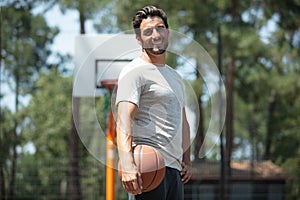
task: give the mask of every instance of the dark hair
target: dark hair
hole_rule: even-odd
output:
[[[144,7],[137,12],[133,18],[132,22],[135,33],[140,35],[140,25],[143,19],[147,19],[149,17],[155,17],[155,16],[159,17],[163,20],[164,24],[168,30],[167,14],[166,16],[166,14],[163,10],[158,8],[154,6],[149,5]]]

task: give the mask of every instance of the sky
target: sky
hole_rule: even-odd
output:
[[[78,13],[75,11],[68,11],[63,14],[60,11],[58,6],[55,6],[52,10],[48,11],[45,15],[46,20],[48,24],[48,26],[53,27],[58,27],[60,30],[60,32],[56,37],[52,46],[52,50],[63,54],[68,53],[72,55],[74,54],[74,40],[75,36],[79,35],[80,30],[79,28],[79,24]],[[93,29],[93,25],[90,19],[86,23],[86,34],[94,34],[97,32]]]

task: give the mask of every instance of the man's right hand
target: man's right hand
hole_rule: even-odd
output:
[[[133,164],[130,166],[129,167],[127,163],[123,168],[121,164],[121,176],[122,174],[121,181],[124,188],[127,192],[135,195],[143,193],[142,192],[142,181],[141,174],[137,169],[137,167]]]

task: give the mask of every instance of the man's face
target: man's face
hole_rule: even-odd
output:
[[[165,26],[163,20],[159,17],[147,17],[149,18],[143,20],[140,26],[140,30],[141,34],[140,38],[138,38],[143,48],[149,53],[156,55],[163,54],[166,50],[168,46],[168,42],[169,32],[167,28]]]

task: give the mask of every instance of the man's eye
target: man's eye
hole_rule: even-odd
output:
[[[161,32],[165,30],[166,29],[165,26],[159,26],[158,28],[157,26],[157,31]]]
[[[148,36],[152,34],[152,30],[150,29],[148,29],[143,32],[144,34],[144,35]]]

